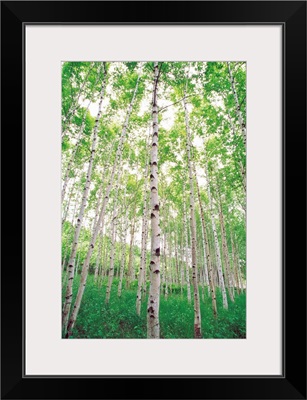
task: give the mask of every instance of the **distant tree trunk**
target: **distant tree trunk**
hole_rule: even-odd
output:
[[[74,275],[75,259],[78,246],[79,237],[83,220],[84,214],[85,209],[88,197],[91,181],[92,169],[96,148],[97,137],[98,129],[98,124],[101,114],[102,101],[104,96],[105,89],[106,83],[106,74],[105,72],[101,88],[100,97],[98,108],[98,111],[93,132],[93,138],[90,158],[88,168],[85,187],[83,193],[82,201],[78,219],[77,218],[77,222],[70,259],[68,267],[69,275],[66,291],[65,300],[62,317],[62,328],[66,334],[66,328],[71,306],[72,298],[72,290]]]
[[[225,227],[223,214],[222,209],[220,193],[218,188],[219,200],[219,210],[220,224],[221,230],[222,246],[225,263],[225,267],[227,278],[228,290],[231,301],[234,301],[233,290],[233,284],[231,274],[229,258],[227,242]]]
[[[181,297],[183,294],[183,288],[185,283],[184,280],[184,244],[183,246],[184,240],[184,234],[182,229],[181,234],[180,252],[180,272],[181,278],[180,277],[181,292]]]
[[[100,231],[100,235],[98,249],[97,257],[95,267],[94,280],[96,284],[98,278],[99,272],[99,267],[101,262],[102,252],[103,237],[103,233],[104,232]]]
[[[241,293],[241,289],[238,275],[238,271],[236,263],[236,257],[235,250],[234,246],[232,232],[230,235],[231,239],[232,257],[233,268],[235,280],[235,282],[237,294],[239,294]]]
[[[176,230],[174,233],[174,242],[175,258],[176,276],[176,277],[175,281],[178,286],[180,283],[179,265],[178,258],[178,242],[176,236]]]
[[[128,265],[128,269],[126,285],[127,288],[130,288],[130,286],[133,276],[133,270],[134,268],[132,260],[133,260],[134,242],[135,227],[136,221],[136,204],[135,207],[133,217],[131,224],[130,237],[129,257]]]
[[[196,253],[197,255],[196,244],[196,231],[195,208],[194,194],[193,173],[192,160],[191,155],[191,151],[190,147],[192,142],[189,124],[189,118],[187,106],[186,102],[187,88],[187,83],[186,81],[185,96],[183,99],[183,103],[185,114],[185,121],[187,138],[186,149],[187,147],[188,169],[189,173],[190,195],[190,219],[191,231],[192,253],[192,276],[194,291],[194,338],[202,338],[201,327],[200,301],[199,296],[198,277],[197,264],[197,260]]]
[[[114,275],[114,268],[115,246],[116,226],[116,221],[118,213],[117,214],[116,203],[115,201],[114,206],[113,214],[111,222],[111,240],[110,259],[110,263],[108,281],[106,292],[106,301],[105,299],[106,304],[108,304],[110,300],[112,284]]]
[[[156,339],[160,338],[159,310],[160,296],[160,238],[159,215],[158,175],[158,110],[157,97],[159,73],[158,62],[154,62],[154,77],[152,103],[152,110],[153,128],[152,143],[150,163],[150,184],[151,196],[150,200],[151,212],[151,259],[150,263],[151,273],[150,277],[151,281],[148,301],[147,314],[147,338]]]
[[[201,199],[200,192],[196,172],[195,166],[194,164],[195,178],[197,191],[198,201],[200,209],[201,224],[202,234],[203,247],[204,259],[204,276],[206,285],[209,285],[210,287],[212,302],[213,312],[216,317],[217,313],[216,298],[215,292],[215,288],[213,282],[212,277],[208,271],[208,269],[211,269],[211,274],[212,272],[211,259],[210,255],[210,251],[206,234],[206,226],[203,207]]]
[[[122,171],[122,168],[118,174],[117,181],[115,189],[114,202],[113,209],[113,213],[111,221],[111,239],[110,260],[110,264],[108,281],[106,293],[106,304],[108,304],[110,300],[112,284],[113,283],[114,271],[114,264],[115,252],[116,240],[117,224],[117,220],[118,214],[117,207],[119,187],[121,180]]]
[[[217,267],[219,282],[219,284],[221,288],[223,300],[223,307],[228,310],[228,304],[223,275],[221,257],[220,250],[217,233],[214,217],[213,210],[213,204],[211,196],[210,185],[210,181],[208,172],[207,161],[205,163],[206,177],[208,185],[207,186],[207,191],[209,200],[211,217],[213,234],[214,235],[214,239],[217,262]]]
[[[74,186],[76,178],[75,176],[74,178],[71,187],[67,203],[65,209],[64,214],[62,220],[62,228],[66,221],[69,210],[72,197],[72,195],[74,191]]]
[[[121,297],[122,287],[124,273],[126,260],[126,248],[127,230],[124,224],[123,233],[123,238],[122,247],[121,260],[120,271],[118,289],[118,297]],[[128,210],[126,210],[124,222],[126,225],[126,222],[128,218]]]

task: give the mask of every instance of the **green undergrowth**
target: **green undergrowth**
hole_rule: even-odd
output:
[[[105,304],[106,288],[107,282],[106,278],[100,287],[94,283],[94,278],[91,274],[88,279],[78,317],[74,329],[72,338],[105,338],[114,339],[118,338],[133,339],[147,338],[146,323],[146,310],[147,300],[142,302],[141,315],[136,315],[136,298],[137,282],[133,282],[130,289],[126,289],[124,281],[121,298],[117,296],[118,279],[114,278],[109,306]],[[217,292],[218,318],[213,318],[211,299],[206,289],[203,300],[201,295],[201,321],[203,338],[227,339],[246,338],[246,294],[236,295],[234,303],[228,299],[229,306],[228,310],[223,310],[221,293]],[[173,285],[173,292],[168,294],[167,300],[162,294],[160,300],[160,337],[166,339],[186,339],[193,338],[194,330],[194,316],[193,303],[188,303],[186,289],[181,293],[180,287]],[[73,303],[76,296],[80,279],[80,275],[74,279],[73,292]]]

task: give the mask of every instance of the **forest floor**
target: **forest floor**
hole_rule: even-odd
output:
[[[89,275],[81,306],[74,330],[72,338],[78,339],[91,338],[109,338],[142,339],[147,337],[146,318],[147,299],[142,302],[141,315],[136,315],[136,303],[137,281],[132,282],[130,289],[126,289],[124,281],[121,298],[117,296],[118,279],[114,277],[109,305],[105,304],[107,278],[102,282],[101,286],[95,284],[93,275]],[[246,293],[236,295],[233,303],[228,297],[229,309],[224,311],[222,304],[222,297],[217,287],[218,318],[213,317],[211,300],[206,289],[201,302],[201,321],[203,338],[227,339],[246,338]],[[160,298],[160,338],[165,339],[188,339],[194,337],[194,315],[193,304],[188,302],[186,288],[181,292],[180,286],[172,285],[172,291],[166,299],[162,294]],[[73,293],[73,305],[76,296],[80,280],[79,275],[74,278]]]

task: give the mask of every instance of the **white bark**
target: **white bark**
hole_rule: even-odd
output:
[[[110,266],[109,271],[108,282],[106,292],[106,304],[108,304],[110,300],[112,284],[114,275],[114,265],[115,249],[116,241],[117,219],[118,213],[117,208],[118,194],[121,177],[122,169],[121,169],[118,175],[115,191],[114,198],[113,213],[111,221],[111,238],[110,261]]]
[[[184,217],[184,219],[183,224],[184,222],[185,242],[185,258],[186,272],[187,292],[187,297],[189,302],[191,302],[191,297],[190,278],[190,274],[189,269],[190,271],[189,265],[188,246],[188,232],[187,215],[185,199],[185,196],[183,199]],[[184,189],[183,192],[184,194]]]
[[[136,302],[136,311],[138,315],[140,315],[141,309],[141,305],[142,291],[144,276],[144,268],[146,268],[146,247],[147,231],[146,227],[147,223],[147,208],[148,186],[148,181],[147,183],[148,175],[148,160],[146,156],[145,164],[146,162],[145,172],[144,176],[145,176],[144,190],[143,201],[143,206],[142,229],[141,253],[140,262],[140,268],[138,278],[138,286]],[[147,147],[146,150],[147,153]]]
[[[233,285],[230,267],[229,257],[228,250],[226,234],[224,222],[224,219],[222,210],[221,199],[220,194],[219,197],[219,205],[220,223],[221,229],[222,245],[224,256],[225,264],[225,268],[227,277],[227,281],[229,296],[232,302],[233,300],[234,302],[233,289]]]
[[[221,288],[223,301],[223,308],[228,309],[228,302],[226,293],[224,280],[223,275],[221,258],[220,249],[216,227],[215,222],[213,211],[213,204],[211,196],[210,187],[210,183],[207,165],[207,159],[205,162],[205,167],[207,183],[207,191],[209,200],[211,217],[212,227],[214,238],[215,247],[217,262],[217,267],[219,282]]]
[[[151,212],[151,259],[150,263],[151,273],[151,280],[147,311],[147,337],[153,339],[158,339],[160,336],[159,311],[160,295],[160,238],[159,215],[158,177],[158,110],[157,97],[159,73],[158,62],[154,62],[154,77],[152,103],[153,132],[151,152],[150,169],[150,184],[151,196],[150,200]]]
[[[191,152],[191,135],[189,123],[189,118],[187,106],[186,102],[187,88],[186,86],[185,91],[185,96],[183,100],[183,104],[185,113],[185,121],[187,138],[186,149],[187,147],[188,169],[189,174],[190,196],[190,219],[191,231],[192,253],[192,278],[194,290],[194,338],[202,338],[201,327],[201,322],[200,303],[198,281],[197,260],[196,237],[196,231],[195,208],[194,193],[193,172]]]

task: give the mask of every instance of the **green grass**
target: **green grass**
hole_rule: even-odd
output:
[[[136,290],[137,282],[133,282],[129,291],[125,287],[125,281],[123,285],[122,296],[118,298],[117,293],[118,279],[114,278],[109,306],[105,304],[106,286],[106,279],[102,284],[101,288],[95,285],[93,276],[89,275],[78,317],[74,329],[72,338],[131,338],[135,339],[146,338],[147,333],[146,326],[146,312],[147,300],[142,302],[141,316],[136,315]],[[229,310],[223,310],[221,293],[217,293],[218,316],[215,320],[212,311],[211,300],[206,289],[204,301],[201,300],[201,321],[203,338],[246,338],[246,294],[236,295],[234,304],[228,298]],[[193,338],[194,330],[194,316],[193,303],[188,303],[186,291],[181,296],[179,287],[173,286],[173,293],[168,295],[167,300],[161,295],[160,302],[160,337],[166,339],[183,339]],[[73,292],[73,302],[74,302],[81,276],[77,276],[74,281]]]

